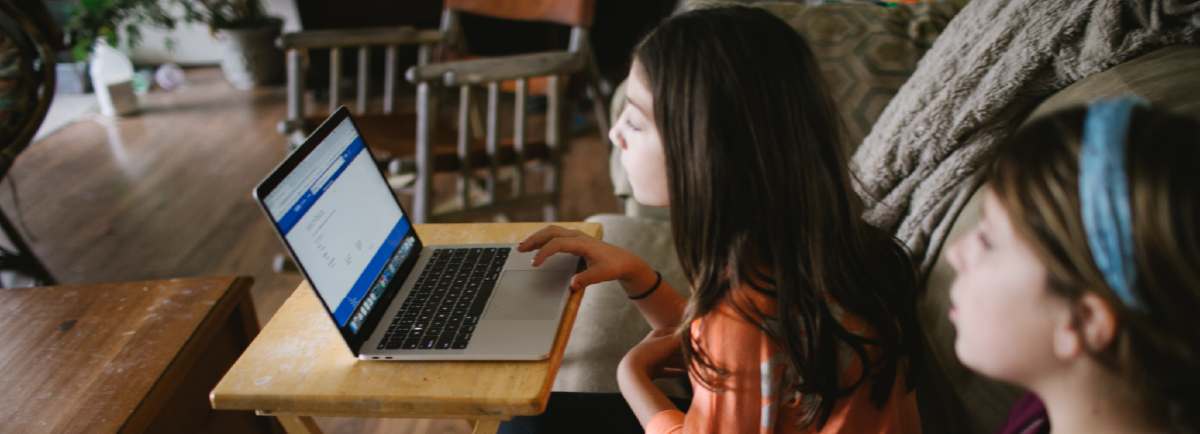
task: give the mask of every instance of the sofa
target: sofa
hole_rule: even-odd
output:
[[[986,379],[961,366],[953,351],[954,327],[947,319],[948,291],[955,274],[940,254],[925,278],[918,302],[918,315],[928,344],[916,393],[925,434],[956,433],[992,433],[999,427],[1012,403],[1025,392],[1016,387]],[[1155,106],[1200,119],[1200,45],[1174,45],[1158,49],[1094,75],[1082,79],[1044,99],[1028,116],[1025,121],[1063,108],[1080,105],[1096,99],[1132,93],[1142,95]],[[651,330],[615,282],[608,282],[587,289],[553,390],[583,392],[618,392],[615,373],[617,364],[627,351]],[[886,22],[850,24],[893,28],[901,45],[907,44],[910,75],[923,51],[961,4],[935,2],[887,9],[868,5],[823,5],[805,10],[802,5],[780,3],[756,4],[780,15],[809,40],[829,79],[827,67],[847,69],[846,60],[813,40],[813,20],[848,16]],[[643,207],[632,200],[630,187],[619,164],[619,149],[614,149],[610,165],[616,195],[626,202],[625,215],[607,214],[592,216],[587,220],[604,225],[604,240],[638,254],[686,297],[687,288],[674,250],[667,209]],[[868,129],[882,110],[881,103],[885,105],[899,85],[885,80],[873,90],[857,95],[838,94],[844,115]],[[955,219],[946,242],[953,242],[978,222],[981,193],[976,191],[963,211]],[[687,396],[680,382],[660,380],[658,384],[669,396]],[[614,121],[625,105],[620,86],[611,107]],[[860,140],[865,132],[850,134]],[[868,82],[871,77],[859,77],[854,79]],[[884,55],[894,61],[896,53]],[[862,28],[851,32],[870,33]],[[895,69],[904,70],[903,61]],[[830,26],[827,21],[816,25]]]

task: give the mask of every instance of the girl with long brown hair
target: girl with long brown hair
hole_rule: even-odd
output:
[[[676,250],[692,294],[684,299],[633,253],[553,225],[526,238],[519,251],[539,250],[534,263],[560,251],[584,256],[590,268],[574,277],[573,288],[617,279],[654,330],[621,361],[617,376],[622,394],[646,432],[773,432],[920,433],[908,367],[920,353],[915,308],[915,271],[906,250],[896,239],[860,219],[861,202],[851,186],[840,117],[809,47],[792,28],[766,11],[745,6],[695,10],[664,21],[636,47],[627,87],[628,104],[610,136],[626,152],[621,156],[639,203],[669,207]],[[696,393],[685,415],[651,383],[653,378],[686,373]]]
[[[1136,98],[1120,98],[1050,115],[1019,131],[999,153],[983,203],[982,223],[948,249],[948,260],[958,273],[950,294],[953,307],[949,315],[957,330],[955,350],[963,364],[985,375],[1020,385],[1033,392],[1018,403],[999,433],[1173,433],[1200,433],[1200,268],[1200,179],[1195,168],[1200,162],[1200,124],[1148,108]]]

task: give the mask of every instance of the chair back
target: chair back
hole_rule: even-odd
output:
[[[498,18],[513,20],[554,22],[570,26],[590,27],[594,18],[595,0],[531,0],[509,1],[483,0],[445,0],[444,5],[445,9]]]
[[[599,77],[587,40],[596,0],[445,0],[440,30],[399,27],[305,31],[281,36],[279,44],[288,51],[288,118],[279,125],[280,132],[292,135],[292,144],[300,144],[313,124],[304,117],[304,55],[308,49],[330,49],[330,113],[340,106],[341,55],[344,49],[359,49],[356,121],[384,166],[395,187],[406,191],[411,184],[413,194],[412,219],[418,223],[478,220],[523,209],[542,208],[545,221],[557,221],[561,174],[561,158],[566,142],[567,110],[573,106],[566,91],[569,76],[588,76],[587,88],[595,95],[601,95],[595,80]],[[566,50],[488,58],[469,55],[459,20],[460,13],[514,21],[533,21],[571,26],[571,37]],[[393,113],[397,50],[400,45],[418,45],[418,62],[404,76],[417,87],[416,113]],[[383,115],[368,114],[369,83],[368,47],[385,45],[385,69]],[[433,210],[433,172],[456,174],[456,206]],[[527,134],[525,101],[530,94],[545,95],[544,138]],[[459,96],[457,127],[437,120],[439,93],[457,87]],[[500,139],[498,107],[501,91],[514,92],[512,139]],[[545,186],[538,191],[526,191],[526,163],[535,163]],[[601,136],[607,138],[607,111],[601,98],[592,98],[601,124]],[[473,90],[487,88],[487,99],[481,102]],[[446,53],[463,53],[462,57],[448,61]],[[486,117],[478,110],[486,104]],[[503,168],[506,179],[497,179]]]
[[[47,35],[27,12],[45,17],[49,16],[41,2],[22,2],[20,8],[8,0],[0,0],[0,52],[0,116],[5,119],[0,128],[0,179],[6,176],[19,154],[29,145],[47,114],[55,89],[56,60]],[[20,283],[34,286],[54,285],[56,281],[25,241],[23,235],[0,209],[0,229],[14,249],[0,248],[0,269],[13,272],[28,281]],[[46,29],[54,34],[56,29]]]
[[[16,68],[10,70],[18,73],[20,77],[6,77],[5,82],[15,84],[18,88],[0,92],[6,97],[16,98],[21,106],[8,108],[13,110],[0,140],[0,177],[6,174],[19,154],[29,145],[45,117],[54,95],[56,65],[54,54],[46,37],[23,11],[7,0],[0,0],[0,15],[10,18],[0,28],[13,43],[6,55],[17,56],[2,61],[16,63]]]

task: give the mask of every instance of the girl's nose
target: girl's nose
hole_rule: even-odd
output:
[[[625,143],[620,133],[619,134],[620,129],[619,127],[615,127],[610,129],[608,133],[610,141],[616,146],[624,150],[626,149]]]

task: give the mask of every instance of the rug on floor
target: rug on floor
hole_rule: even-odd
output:
[[[56,94],[45,118],[31,143],[35,144],[53,133],[78,120],[90,118],[90,114],[96,112],[98,105],[98,100],[94,94]]]

